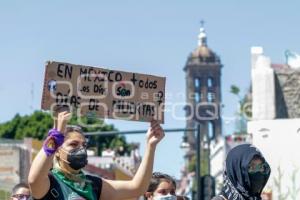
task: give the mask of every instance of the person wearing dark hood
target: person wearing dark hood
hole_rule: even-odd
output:
[[[228,154],[225,163],[224,177],[224,181],[222,189],[220,194],[211,200],[261,200],[261,194],[270,176],[271,170],[269,165],[259,150],[254,146],[250,144],[243,144],[233,148]]]

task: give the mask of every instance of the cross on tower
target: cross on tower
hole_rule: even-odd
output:
[[[201,27],[204,27],[205,20],[204,22],[203,18],[200,22]]]

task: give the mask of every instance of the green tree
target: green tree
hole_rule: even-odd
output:
[[[209,154],[208,150],[204,150],[201,152],[200,163],[200,173],[201,177],[205,175],[208,175],[209,173],[208,165],[209,161],[209,157],[208,156]],[[188,172],[195,172],[196,174],[196,166],[197,162],[196,155],[193,155],[187,167],[188,167]],[[197,173],[194,179],[192,187],[192,189],[195,193],[197,190],[197,175],[198,177]]]
[[[50,114],[40,111],[35,111],[33,114],[29,115],[22,116],[22,117],[18,114],[15,115],[13,119],[5,123],[0,124],[0,137],[3,138],[18,139],[22,139],[25,137],[30,137],[35,138],[40,140],[43,139],[47,132],[53,125],[53,121],[50,115]]]
[[[208,161],[209,163],[208,156],[208,150],[204,150],[201,152],[202,154],[200,158],[200,172],[201,176],[207,175],[209,170],[208,169]],[[188,172],[196,172],[196,166],[197,162],[196,159],[196,155],[193,155],[191,158],[191,159],[188,165]]]
[[[240,92],[239,86],[238,88],[236,85],[235,85],[231,85],[230,92],[235,95],[236,95],[240,98],[239,94]]]
[[[249,105],[250,105],[246,96],[244,97],[241,96],[239,87],[235,86],[236,85],[231,85],[230,92],[231,93],[238,97],[238,109],[236,113],[235,114],[235,121],[236,133],[239,134],[243,134],[247,133],[247,118],[252,117],[251,108],[250,106],[250,112],[249,109]]]
[[[41,140],[45,138],[49,129],[53,128],[53,120],[51,116],[48,112],[36,111],[29,115],[21,116],[17,113],[10,121],[0,124],[0,138],[17,139],[22,139],[26,137],[30,137]],[[129,153],[131,149],[131,145],[127,144],[125,136],[116,135],[106,136],[96,135],[98,136],[89,136],[89,146],[97,148],[99,155],[104,148],[119,149],[122,147],[123,151],[119,153],[122,154]],[[72,118],[68,124],[75,125],[81,125],[84,132],[105,131],[109,131],[116,130],[113,125],[108,125],[103,122],[103,120],[99,119],[94,116],[83,117],[79,118],[74,114]]]
[[[5,199],[10,199],[10,193],[8,191],[2,190],[0,188],[0,200]]]

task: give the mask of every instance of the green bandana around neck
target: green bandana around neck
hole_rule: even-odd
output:
[[[80,182],[82,183],[73,181],[66,177],[64,173],[58,169],[57,168],[53,168],[51,171],[56,178],[64,183],[68,186],[79,195],[87,199],[88,200],[97,200],[94,198],[92,184],[88,179],[87,181],[86,177],[81,170],[78,175],[76,175],[79,179],[83,180]]]

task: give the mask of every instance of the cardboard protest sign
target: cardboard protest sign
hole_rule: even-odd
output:
[[[150,121],[154,119],[162,123],[164,122],[164,113],[163,109],[165,98],[165,77],[161,77],[143,74],[119,71],[93,67],[57,62],[48,62],[46,66],[41,109],[55,111],[63,107],[67,107],[76,112],[79,116],[93,114],[99,117],[104,118],[121,119],[139,121]]]

